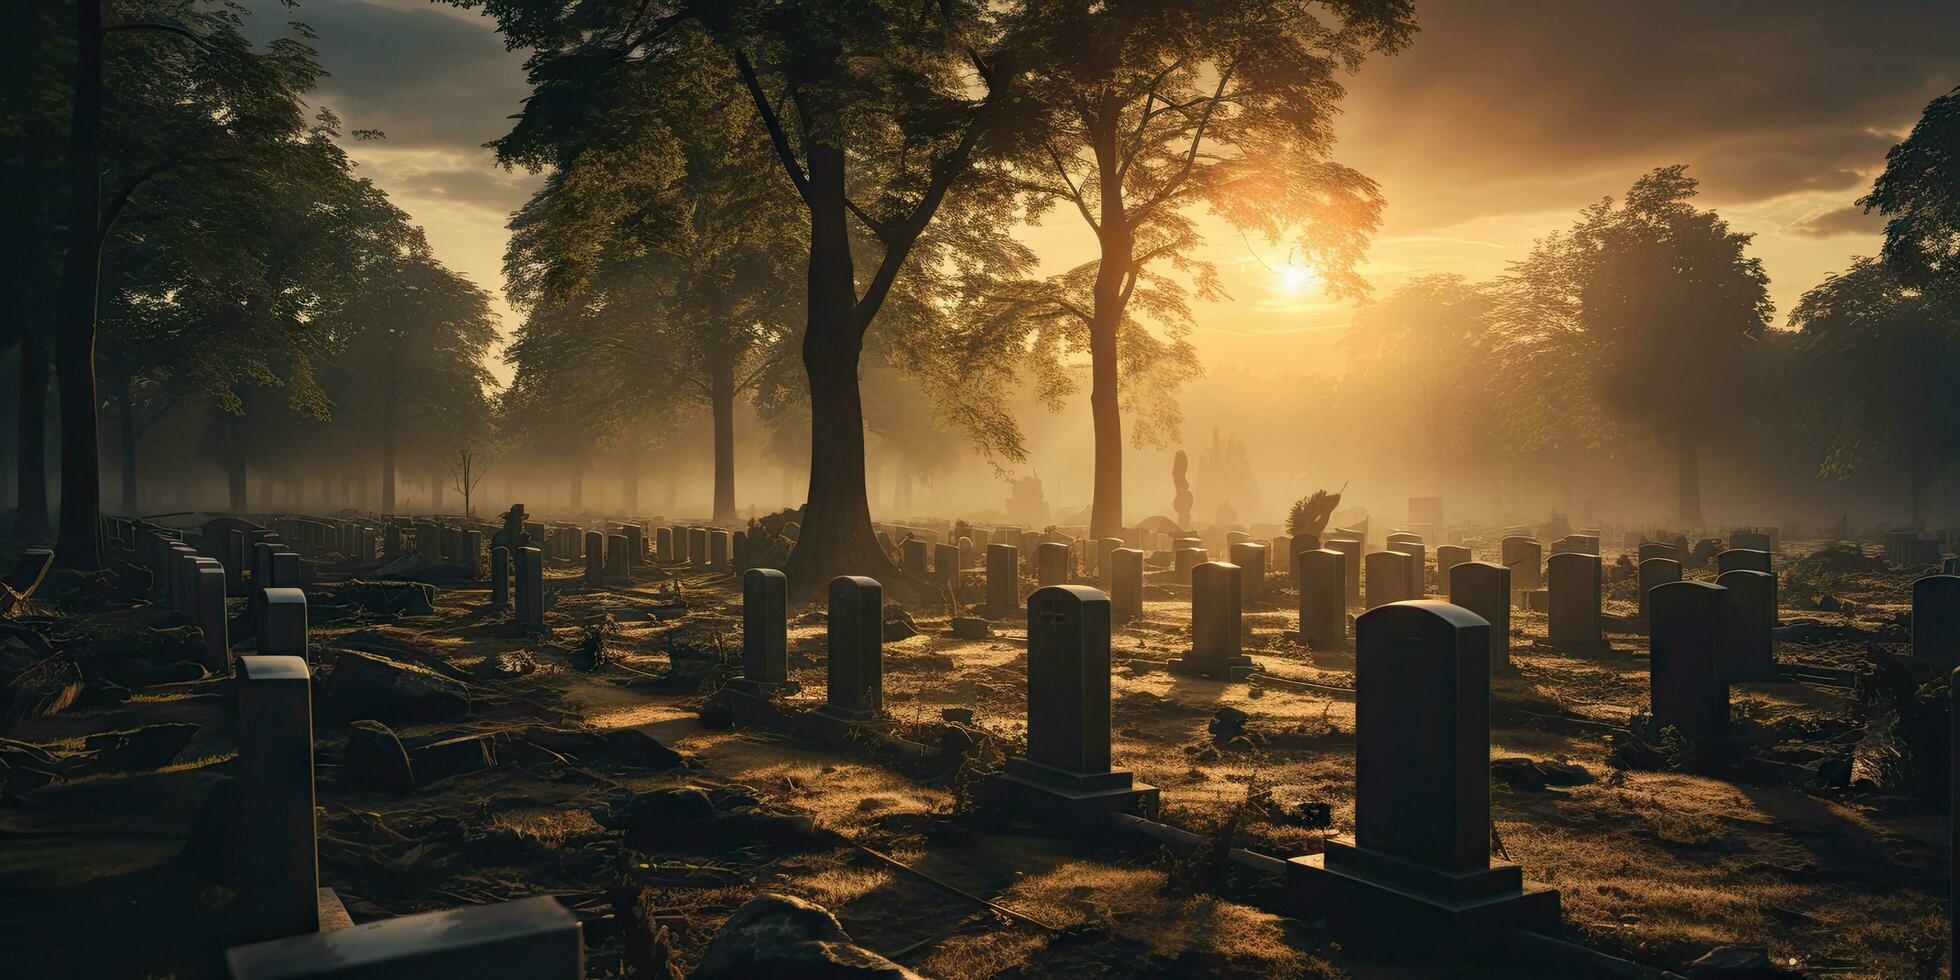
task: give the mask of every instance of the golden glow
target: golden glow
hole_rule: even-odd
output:
[[[1311,266],[1289,262],[1288,264],[1275,270],[1278,291],[1288,295],[1300,295],[1318,284],[1318,274]]]

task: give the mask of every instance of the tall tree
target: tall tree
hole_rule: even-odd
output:
[[[1089,4],[1063,0],[1030,0],[1009,13],[1006,46],[1029,64],[1026,90],[1059,123],[1051,137],[1031,141],[1018,160],[1025,187],[1048,202],[1064,201],[1096,234],[1100,258],[1088,268],[1088,304],[1064,304],[1073,345],[1089,352],[1096,469],[1091,536],[1118,536],[1122,526],[1122,418],[1126,366],[1152,363],[1143,350],[1124,351],[1148,336],[1128,315],[1140,286],[1182,295],[1176,278],[1149,276],[1152,265],[1170,266],[1208,289],[1213,283],[1210,266],[1191,257],[1200,240],[1191,211],[1202,208],[1273,243],[1288,242],[1336,293],[1355,295],[1363,288],[1353,269],[1379,219],[1383,199],[1369,179],[1328,159],[1342,70],[1354,71],[1368,54],[1402,49],[1416,29],[1408,0],[1118,0]],[[1172,376],[1150,378],[1142,390],[1161,395]],[[1168,299],[1172,325],[1182,303]]]
[[[1649,432],[1671,446],[1677,458],[1678,518],[1689,526],[1701,523],[1699,456],[1702,432],[1723,404],[1751,344],[1760,337],[1773,310],[1761,261],[1744,253],[1753,236],[1733,231],[1717,212],[1693,207],[1698,184],[1677,165],[1658,169],[1636,180],[1620,203],[1607,199],[1584,210],[1570,232],[1542,240],[1529,259],[1512,269],[1511,279],[1524,298],[1511,301],[1523,311],[1506,319],[1521,346],[1542,351],[1548,343],[1563,347],[1561,361],[1580,366],[1604,407],[1626,423]]]
[[[920,5],[887,0],[743,0],[717,3],[644,0],[568,5],[551,0],[454,0],[495,14],[510,44],[536,50],[529,64],[536,92],[514,132],[498,145],[510,160],[580,124],[581,106],[624,74],[645,73],[678,90],[692,90],[691,59],[675,55],[707,44],[733,65],[766,131],[782,172],[803,203],[808,249],[802,357],[808,379],[811,423],[811,474],[799,540],[788,569],[793,589],[809,592],[839,573],[891,574],[893,568],[873,537],[866,493],[863,412],[857,377],[866,334],[903,273],[947,260],[926,230],[990,141],[1025,131],[1011,120],[1013,67],[991,43],[987,5],[969,0]]]
[[[1950,293],[1960,293],[1960,87],[1932,101],[1908,137],[1889,151],[1886,168],[1875,181],[1872,191],[1858,202],[1869,212],[1875,210],[1889,219],[1882,256],[1900,282],[1906,286],[1937,288]]]
[[[1818,474],[1843,479],[1879,461],[1894,461],[1905,470],[1910,518],[1921,521],[1927,489],[1960,458],[1960,406],[1947,391],[1953,378],[1960,375],[1960,295],[1908,286],[1887,262],[1863,258],[1804,294],[1790,316],[1799,330],[1800,372],[1807,398],[1802,419],[1827,440]]]

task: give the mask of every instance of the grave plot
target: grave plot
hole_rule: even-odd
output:
[[[947,605],[935,571],[851,594],[850,630],[840,630],[838,597],[793,602],[766,572],[743,575],[659,551],[625,580],[570,554],[507,561],[511,584],[485,580],[434,587],[426,607],[378,600],[378,582],[319,568],[295,626],[285,594],[266,604],[276,628],[228,634],[235,657],[271,640],[313,671],[317,874],[357,925],[554,895],[582,929],[587,976],[716,966],[715,936],[790,907],[750,902],[773,893],[821,905],[853,945],[930,977],[1164,974],[1386,976],[1424,969],[1347,932],[1407,914],[1392,907],[1333,916],[1326,890],[1289,882],[1283,864],[1322,857],[1367,877],[1413,855],[1432,875],[1505,875],[1558,891],[1558,919],[1522,918],[1539,936],[1679,973],[1710,952],[1847,976],[1910,976],[1944,947],[1945,817],[1915,798],[1920,774],[1877,750],[1915,737],[1903,724],[1883,729],[1833,673],[1873,655],[1912,656],[1911,574],[1868,558],[1786,541],[1774,564],[1783,605],[1771,637],[1779,675],[1680,690],[1726,690],[1726,726],[1686,740],[1655,728],[1654,659],[1676,657],[1679,615],[1658,599],[1641,627],[1613,548],[1601,556],[1601,643],[1554,643],[1546,614],[1517,593],[1502,670],[1489,635],[1468,646],[1488,672],[1488,733],[1452,744],[1449,770],[1405,772],[1369,803],[1368,722],[1411,709],[1398,698],[1357,703],[1369,635],[1331,577],[1313,607],[1342,606],[1339,642],[1301,643],[1301,598],[1291,574],[1270,567],[1260,589],[1199,587],[1197,599],[1234,603],[1246,672],[1178,673],[1170,665],[1195,650],[1194,590],[1169,559],[1140,562],[1134,614],[1108,616],[1108,670],[1038,636],[1031,662],[1029,620],[1079,644],[1083,598],[1063,610],[1036,593],[1041,568],[1016,568],[1012,592],[976,556]],[[251,763],[222,675],[144,675],[124,656],[86,670],[68,707],[19,720],[5,751],[8,839],[0,880],[11,961],[41,976],[84,949],[104,975],[223,976],[222,951],[259,937],[237,915],[236,829],[215,816]],[[1367,822],[1442,784],[1487,787],[1482,823],[1444,855]],[[51,635],[135,636],[194,663],[210,657],[206,638],[183,624],[209,603],[188,610],[48,612],[33,622]],[[1427,572],[1428,591],[1476,607],[1509,590],[1496,539]],[[1031,677],[1106,676],[1107,716],[1029,701]],[[1499,934],[1497,951],[1450,967],[1455,976],[1573,975]],[[1124,802],[1097,832],[1058,835],[1079,800],[1115,791]],[[91,945],[103,907],[149,907],[127,923],[131,943]],[[1028,766],[1045,768],[1004,811],[986,787]],[[1720,573],[1713,562],[1661,588],[1711,593]],[[848,685],[833,686],[833,643],[859,650]],[[985,616],[986,638],[961,637],[954,617]],[[1440,749],[1408,743],[1387,758],[1443,759]],[[34,697],[63,696],[59,674],[30,682]],[[1365,891],[1340,901],[1344,914],[1370,909]],[[1050,568],[1087,586],[1101,570]],[[249,620],[248,596],[231,595],[233,620]],[[739,693],[765,708],[746,716],[732,707]],[[1938,648],[1936,615],[1917,639]],[[1108,548],[1111,575],[1133,560]]]

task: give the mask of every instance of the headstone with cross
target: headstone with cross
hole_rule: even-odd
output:
[[[1110,812],[1153,813],[1159,796],[1155,788],[1137,783],[1129,770],[1112,768],[1110,721],[1110,601],[1102,592],[1081,585],[1040,588],[1028,599],[1027,755],[1008,759],[1004,771],[988,778],[983,788],[984,804],[1018,820],[1075,830],[1100,829]]]
[[[1296,908],[1327,919],[1337,934],[1392,935],[1399,944],[1429,947],[1494,946],[1509,927],[1546,928],[1559,922],[1557,892],[1525,881],[1517,864],[1491,861],[1488,623],[1463,608],[1436,600],[1412,600],[1374,607],[1356,621],[1354,834],[1327,839],[1323,853],[1289,860],[1286,870],[1287,897]]]

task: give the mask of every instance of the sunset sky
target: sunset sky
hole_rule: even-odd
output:
[[[1756,237],[1754,252],[1767,266],[1780,321],[1806,287],[1876,246],[1878,223],[1850,207],[1928,100],[1960,83],[1960,3],[1646,2],[1642,3],[1417,1],[1422,28],[1413,47],[1396,57],[1371,61],[1350,81],[1336,156],[1380,182],[1390,205],[1364,271],[1379,293],[1414,275],[1441,271],[1486,278],[1523,254],[1532,239],[1568,224],[1576,210],[1658,166],[1684,162],[1703,183],[1703,200]],[[441,259],[497,294],[507,330],[516,323],[501,300],[504,223],[538,178],[497,168],[483,143],[504,133],[526,92],[520,55],[507,52],[485,18],[421,0],[306,0],[292,16],[313,26],[328,77],[315,97],[355,128],[381,129],[385,141],[349,144],[361,167],[426,229]],[[1265,365],[1303,366],[1326,354],[1329,328],[1346,325],[1354,307],[1325,300],[1305,270],[1286,270],[1287,253],[1208,220],[1206,256],[1218,264],[1233,301],[1200,307],[1195,342],[1208,368],[1261,373]],[[1066,268],[1091,256],[1085,229],[1059,212],[1028,236],[1051,269]],[[289,17],[262,0],[250,30],[264,39]]]

